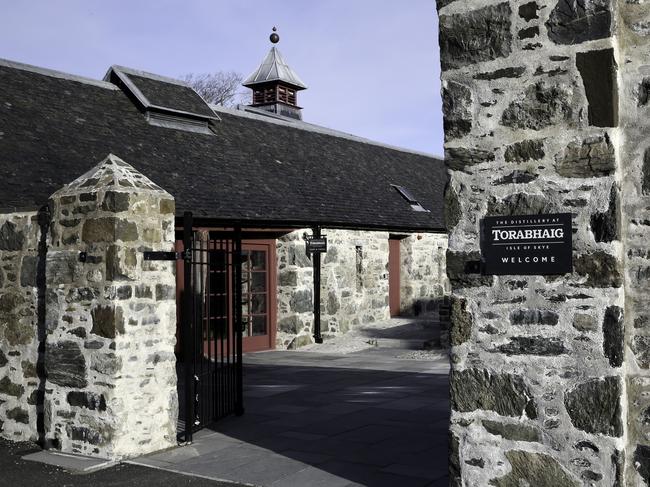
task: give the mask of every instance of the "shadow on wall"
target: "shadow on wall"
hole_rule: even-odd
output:
[[[423,298],[414,300],[411,306],[405,310],[400,314],[403,316],[419,316],[423,314],[430,313],[435,313],[439,312],[440,307],[445,305],[444,304],[448,298],[446,297],[440,297],[438,298]]]

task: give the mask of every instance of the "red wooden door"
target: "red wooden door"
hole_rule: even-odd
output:
[[[389,242],[389,300],[390,316],[393,317],[400,315],[400,273],[401,269],[400,256],[400,240],[391,238]]]
[[[270,349],[274,348],[276,331],[276,275],[275,240],[266,240],[262,241],[242,241],[242,304],[243,352],[249,352]]]
[[[242,240],[242,312],[243,352],[261,351],[275,348],[277,292],[276,251],[275,240]],[[207,287],[209,295],[202,299],[210,301],[210,307],[204,319],[218,321],[217,326],[227,326],[231,331],[233,324],[233,314],[227,303],[232,292],[232,266],[211,266],[205,277],[210,279],[210,286]],[[184,290],[184,269],[182,261],[177,261],[177,351],[180,351],[180,344],[182,320],[182,297]],[[207,357],[209,347],[216,351],[214,356],[218,355],[220,347],[213,338],[206,338],[204,345]],[[221,247],[230,245],[226,240],[210,248],[213,253],[223,250],[225,256],[229,247]],[[176,251],[183,251],[183,241],[176,241]]]

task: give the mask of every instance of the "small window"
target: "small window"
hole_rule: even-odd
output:
[[[423,212],[430,212],[430,210],[425,209],[408,189],[403,186],[392,184],[391,186],[396,189],[401,196],[408,202],[411,207],[412,211]]]
[[[360,293],[363,289],[363,249],[361,245],[355,246],[356,274],[356,291]]]

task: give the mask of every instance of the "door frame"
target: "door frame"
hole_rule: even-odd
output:
[[[390,318],[401,315],[401,240],[405,237],[398,237],[390,236],[388,242],[389,246],[388,259],[388,297]]]

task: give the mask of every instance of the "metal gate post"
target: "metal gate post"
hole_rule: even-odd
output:
[[[236,361],[235,365],[236,383],[235,414],[238,416],[244,415],[243,396],[243,361],[242,357],[243,353],[242,306],[242,239],[240,227],[235,227],[234,232],[233,253],[235,286],[234,291],[235,311],[234,315],[235,319],[236,341]]]
[[[183,331],[182,335],[183,343],[185,374],[185,441],[191,442],[192,438],[194,419],[194,398],[195,392],[194,373],[195,353],[194,340],[195,336],[194,329],[194,300],[192,282],[193,217],[191,212],[185,212],[183,222],[184,264],[184,298],[183,303],[184,309],[182,314],[183,318]]]
[[[322,344],[323,340],[321,332],[321,300],[320,296],[321,286],[321,252],[314,252],[312,256],[313,262],[313,284],[314,288],[313,295],[314,334],[314,339],[317,344]],[[321,239],[321,230],[319,226],[313,227],[313,239]]]

